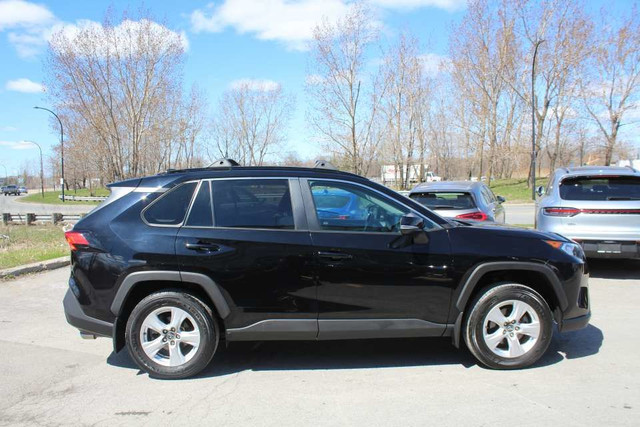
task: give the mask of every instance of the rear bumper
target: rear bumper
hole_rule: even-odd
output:
[[[640,245],[634,241],[627,241],[581,240],[576,238],[576,240],[582,247],[585,254],[588,258],[606,258],[629,259],[640,259]],[[612,243],[619,246],[619,251],[617,247],[612,251],[606,246]]]
[[[107,337],[111,337],[113,333],[113,324],[108,322],[90,317],[85,314],[84,313],[78,301],[71,291],[68,289],[63,301],[64,312],[68,323],[83,332],[99,336]]]

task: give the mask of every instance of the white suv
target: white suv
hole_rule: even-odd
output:
[[[640,172],[630,167],[603,167],[588,166],[586,167],[564,168],[556,170],[551,179],[547,188],[539,187],[537,190],[540,197],[536,205],[536,228],[539,230],[558,233],[581,244],[588,257],[623,258],[640,258]]]

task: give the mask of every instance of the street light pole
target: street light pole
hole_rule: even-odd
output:
[[[531,165],[531,170],[532,200],[535,201],[536,191],[536,187],[535,183],[536,177],[536,144],[535,140],[536,136],[535,121],[536,108],[535,103],[535,64],[539,46],[545,40],[538,40],[535,44],[534,52],[532,60],[531,83],[531,102],[532,108],[531,112],[532,124],[532,142]]]
[[[44,198],[44,183],[43,162],[43,154],[42,149],[40,145],[34,141],[24,141],[30,143],[31,143],[35,145],[39,148],[40,156],[40,172],[41,186],[41,190],[42,198]]]
[[[61,184],[62,198],[62,202],[65,202],[64,185],[64,156],[63,133],[63,126],[61,121],[57,114],[50,110],[46,108],[35,106],[34,109],[39,109],[47,111],[56,117],[59,123],[60,127],[60,136],[61,158]]]

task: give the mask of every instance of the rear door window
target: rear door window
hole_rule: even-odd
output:
[[[212,190],[214,221],[216,227],[294,229],[294,223],[289,182],[285,179],[240,179],[236,180],[222,180],[212,181]]]
[[[596,176],[594,177],[572,177],[566,178],[561,182],[559,187],[560,197],[565,200],[607,201],[610,200],[640,200],[640,177],[632,176],[613,176],[601,177]]]
[[[162,196],[145,209],[143,215],[147,223],[155,225],[178,225],[182,223],[189,207],[197,182],[190,182],[178,186]]]
[[[466,192],[424,192],[420,193],[414,193],[409,196],[411,198],[430,209],[438,210],[449,209],[471,209],[475,208],[475,203],[470,193]]]

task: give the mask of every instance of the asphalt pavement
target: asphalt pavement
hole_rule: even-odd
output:
[[[640,417],[640,370],[637,365],[640,346],[635,325],[640,299],[640,263],[607,261],[592,264],[591,295],[593,314],[591,325],[585,330],[555,335],[549,351],[535,367],[519,371],[493,371],[478,366],[467,351],[452,348],[449,339],[415,339],[309,342],[234,343],[220,350],[209,367],[197,378],[178,381],[153,380],[136,368],[126,351],[113,354],[110,339],[83,340],[65,320],[61,305],[69,272],[67,268],[0,283],[0,362],[0,425],[189,425],[334,426],[338,425],[397,426],[521,425],[606,426],[638,425]]]
[[[45,204],[20,202],[20,199],[26,196],[6,196],[0,195],[0,213],[23,214],[29,213],[42,214],[60,213],[65,214],[78,214],[87,213],[95,207],[94,205],[87,205],[66,203],[57,205],[53,204]]]

